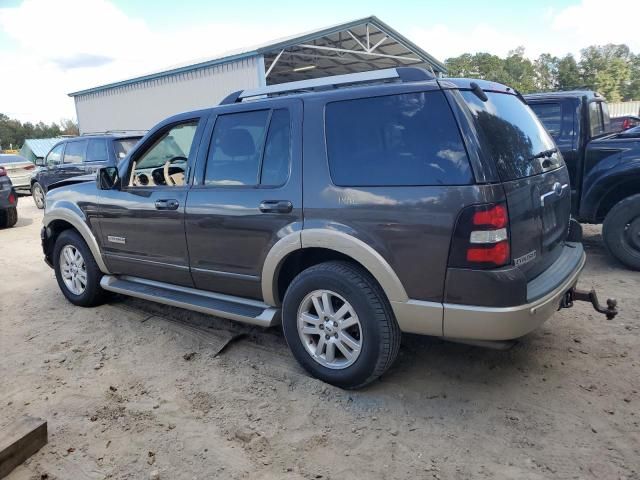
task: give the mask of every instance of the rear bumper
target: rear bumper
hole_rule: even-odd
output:
[[[557,268],[566,274],[561,278],[554,274],[556,286],[539,297],[524,304],[510,307],[488,307],[445,303],[443,314],[443,333],[445,337],[461,339],[488,340],[507,340],[520,337],[536,329],[557,311],[566,292],[575,286],[585,263],[586,257],[580,244],[579,251],[567,252],[571,256],[575,256],[571,269]],[[557,261],[559,267],[566,266],[568,259],[563,255]],[[527,290],[531,290],[537,285],[530,282]],[[533,297],[529,293],[528,298]]]

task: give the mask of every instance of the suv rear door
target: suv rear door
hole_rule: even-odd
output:
[[[186,211],[186,231],[192,277],[197,288],[217,292],[262,299],[261,276],[264,260],[271,247],[283,236],[302,227],[301,134],[302,102],[297,99],[282,99],[261,103],[232,105],[215,108],[215,117],[204,136],[209,142],[208,148],[201,148],[195,181],[189,193]]]
[[[88,140],[88,144],[85,163],[83,167],[84,173],[88,174],[95,173],[99,168],[112,164],[109,160],[107,140],[104,138],[92,138]]]
[[[504,188],[509,213],[511,252],[515,265],[520,267],[527,279],[532,279],[551,265],[559,257],[566,238],[571,207],[569,177],[561,155],[553,141],[532,110],[515,95],[495,92],[485,92],[488,98],[485,102],[470,90],[461,90],[462,95],[471,111],[486,155],[495,163]]]

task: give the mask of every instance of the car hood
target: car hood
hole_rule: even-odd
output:
[[[58,182],[53,183],[48,187],[48,191],[61,187],[80,183],[91,182],[95,182],[96,174],[89,174],[69,178]]]

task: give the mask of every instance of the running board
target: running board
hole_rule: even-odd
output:
[[[279,323],[279,310],[260,301],[205,291],[128,276],[103,275],[100,284],[103,289],[109,291],[203,313],[263,327],[270,327]]]

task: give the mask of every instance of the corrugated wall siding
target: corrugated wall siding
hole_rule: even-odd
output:
[[[215,106],[220,100],[233,91],[257,87],[264,77],[262,57],[254,56],[231,62],[182,73],[167,76],[75,97],[75,102],[81,134],[119,130],[132,131],[148,130],[160,121],[176,113]]]
[[[627,102],[612,102],[608,103],[610,117],[617,117],[629,115],[640,115],[640,101],[631,101]]]

